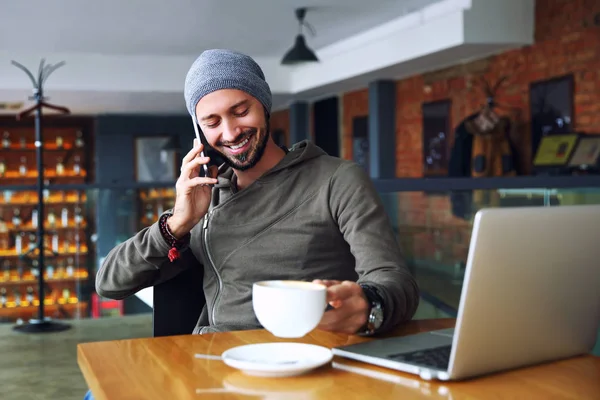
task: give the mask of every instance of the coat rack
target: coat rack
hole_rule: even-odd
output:
[[[11,63],[25,72],[32,82],[33,86],[33,96],[29,99],[35,101],[34,105],[24,110],[17,115],[17,120],[21,120],[35,112],[35,138],[37,173],[38,210],[37,233],[37,243],[35,248],[38,252],[38,266],[39,270],[38,277],[38,293],[39,301],[37,318],[30,319],[28,324],[16,325],[13,330],[24,333],[42,333],[63,331],[71,328],[70,324],[52,321],[50,317],[45,317],[44,304],[46,285],[44,281],[44,260],[45,252],[51,250],[45,244],[44,211],[44,198],[43,194],[44,188],[43,150],[42,129],[42,109],[47,108],[56,111],[61,114],[70,114],[69,109],[47,103],[44,97],[43,85],[52,72],[65,64],[64,60],[54,65],[46,64],[43,58],[40,63],[37,78],[23,65],[13,60]]]

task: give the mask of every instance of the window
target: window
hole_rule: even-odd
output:
[[[450,129],[450,116],[451,100],[443,100],[434,102],[425,103],[422,105],[423,145],[423,172],[424,176],[446,176],[448,172],[449,151],[448,144],[448,137]]]

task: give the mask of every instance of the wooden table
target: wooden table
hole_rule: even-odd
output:
[[[217,355],[232,347],[245,344],[276,341],[292,341],[317,344],[330,347],[370,340],[362,337],[316,331],[299,340],[280,340],[264,330],[255,330],[201,335],[191,335],[78,344],[78,363],[88,384],[97,400],[158,399],[230,399],[253,398],[274,399],[278,398],[293,399],[452,399],[600,399],[600,358],[590,355],[498,374],[462,382],[426,382],[415,376],[334,356],[332,363],[305,375],[288,378],[260,378],[247,376],[217,360],[195,358],[195,353]],[[393,334],[401,335],[453,327],[454,319],[412,321]]]

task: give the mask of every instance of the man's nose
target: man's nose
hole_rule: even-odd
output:
[[[225,119],[222,124],[223,128],[222,136],[222,140],[225,142],[232,142],[236,139],[240,132],[235,122],[229,119]]]

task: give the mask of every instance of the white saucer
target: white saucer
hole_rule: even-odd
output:
[[[266,343],[246,345],[233,348],[226,351],[221,355],[224,363],[243,372],[248,375],[266,377],[283,377],[299,375],[326,364],[331,361],[333,356],[330,349],[321,346],[299,343],[276,342],[272,343]]]

